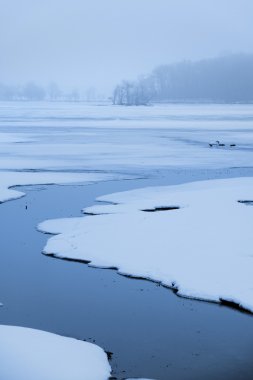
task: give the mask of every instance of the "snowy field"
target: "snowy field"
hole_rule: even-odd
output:
[[[168,105],[148,107],[114,107],[106,104],[100,106],[70,103],[0,103],[0,148],[1,156],[0,169],[25,169],[62,170],[66,169],[79,170],[113,170],[118,171],[135,170],[140,171],[172,167],[186,168],[197,167],[209,168],[216,167],[249,166],[253,159],[253,151],[252,147],[253,137],[252,129],[253,115],[252,105]],[[208,144],[218,140],[227,146],[211,149]],[[236,147],[229,146],[235,143]]]
[[[253,160],[253,108],[249,105],[167,105],[148,107],[114,107],[106,104],[95,105],[56,103],[0,103],[0,202],[20,197],[25,194],[10,188],[15,185],[35,184],[72,183],[88,184],[94,182],[141,177],[154,177],[169,169],[191,170],[201,168],[205,169],[250,167]],[[251,235],[253,183],[251,178],[226,180],[209,181],[170,187],[149,188],[104,196],[100,200],[110,204],[103,204],[84,210],[89,216],[48,221],[40,224],[39,229],[58,235],[50,238],[44,252],[61,257],[89,261],[92,265],[106,268],[117,267],[120,273],[150,279],[176,289],[179,295],[218,302],[223,301],[232,302],[253,312]],[[68,357],[67,352],[72,346],[91,363],[86,342],[73,342],[69,339],[24,329],[0,327],[1,340],[0,347],[0,360],[8,364],[0,367],[0,377],[16,380],[8,363],[16,361],[19,374],[24,370],[24,378],[34,378],[33,373],[24,364],[29,362],[31,350],[30,339],[38,339],[38,343],[57,351],[58,341],[66,339],[66,351],[61,357]],[[108,379],[109,363],[105,360],[103,365],[97,367],[103,371],[93,379]],[[100,347],[94,346],[97,353],[104,354]],[[35,362],[40,369],[41,363],[38,356]],[[17,340],[26,344],[17,345]],[[77,376],[84,370],[80,367]],[[49,374],[42,379],[51,379]],[[52,338],[56,343],[51,345]]]
[[[253,313],[252,245],[253,195],[253,178],[248,178],[197,182],[176,186],[147,188],[105,196],[97,200],[109,203],[84,209],[86,217],[66,219],[45,222],[38,226],[40,230],[57,235],[49,240],[43,252],[66,258],[90,262],[90,265],[105,268],[117,268],[120,273],[131,276],[150,279],[176,289],[181,296],[218,302],[223,300],[237,304]]]

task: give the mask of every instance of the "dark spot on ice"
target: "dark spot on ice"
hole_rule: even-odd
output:
[[[102,266],[92,265],[91,262],[88,262],[89,266],[92,268],[97,268],[109,270],[118,270],[118,268],[113,266]]]
[[[125,277],[130,279],[141,280],[145,280],[149,281],[154,282],[154,281],[148,279],[148,278],[140,276],[130,275],[132,274],[118,273],[121,275]],[[119,269],[117,268],[116,268],[117,270]]]
[[[238,203],[241,203],[247,205],[253,205],[253,200],[238,200]]]
[[[44,255],[52,258],[59,259],[70,262],[75,262],[85,264],[89,264],[91,261],[86,260],[82,259],[76,259],[64,257],[61,257],[55,254],[51,253],[47,253],[42,251],[42,255],[43,253]]]
[[[41,230],[38,228],[36,228],[38,232],[43,233],[41,234],[49,235],[53,236],[57,234],[53,233]]]
[[[107,351],[104,352],[108,355],[107,356],[109,361],[112,360],[113,352]]]
[[[178,206],[163,206],[165,207],[161,206],[163,207],[157,207],[148,209],[144,209],[140,211],[149,212],[153,212],[168,211],[180,209],[180,207]]]
[[[240,304],[230,300],[227,300],[220,298],[220,302],[222,306],[223,305],[230,308],[235,309],[241,312],[241,313],[250,314],[252,315],[252,312],[249,310],[248,310],[240,305]]]
[[[96,213],[83,211],[83,214],[89,216],[93,216],[104,215],[108,215],[111,213]]]
[[[98,203],[102,203],[106,205],[108,204],[109,205],[116,205],[120,204],[115,202],[102,200],[97,199],[96,202]]]

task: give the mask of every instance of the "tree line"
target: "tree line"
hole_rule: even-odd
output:
[[[125,81],[115,87],[112,98],[114,104],[123,105],[145,105],[151,102],[209,102],[230,103],[239,102],[244,103],[253,102],[253,55],[241,54],[235,54],[215,58],[196,61],[184,61],[174,64],[162,65],[156,68],[148,75],[144,76],[133,82]]]
[[[69,91],[63,91],[57,84],[53,82],[46,86],[41,86],[34,82],[29,82],[23,85],[7,85],[0,82],[0,101],[41,101],[45,100],[52,101],[71,101],[76,102],[82,100],[89,101],[93,101],[99,99],[104,96],[97,93],[95,88],[89,88],[82,92],[76,89],[73,89]]]

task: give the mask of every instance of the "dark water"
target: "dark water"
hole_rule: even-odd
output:
[[[94,269],[82,264],[55,259],[44,256],[40,253],[48,237],[36,231],[35,226],[45,219],[80,215],[80,209],[93,204],[95,197],[109,193],[148,185],[173,184],[200,179],[226,177],[253,174],[251,169],[230,169],[232,170],[186,172],[180,171],[171,171],[150,180],[127,181],[102,183],[86,186],[43,186],[21,187],[28,194],[24,198],[0,205],[0,223],[1,229],[0,252],[0,300],[4,303],[4,307],[0,308],[0,323],[26,326],[95,342],[106,350],[113,352],[112,361],[113,374],[118,380],[129,376],[154,378],[160,380],[241,379],[253,379],[253,316],[219,305],[189,300],[177,297],[173,292],[148,281],[128,279],[111,270]]]

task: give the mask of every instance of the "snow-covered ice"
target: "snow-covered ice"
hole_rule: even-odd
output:
[[[106,354],[101,348],[94,344],[69,338],[38,330],[20,327],[0,325],[0,378],[4,380],[88,380],[108,380],[111,370]]]
[[[122,274],[150,279],[177,289],[178,295],[217,302],[222,300],[231,301],[253,312],[253,271],[252,236],[253,207],[242,202],[253,200],[253,178],[239,178],[233,179],[206,181],[175,186],[153,187],[103,196],[98,200],[114,203],[97,205],[83,210],[89,214],[98,214],[77,218],[51,220],[41,223],[38,228],[43,231],[58,235],[50,238],[44,250],[45,254],[53,254],[61,258],[68,258],[87,261],[93,266],[108,268],[115,267]],[[176,208],[171,210],[152,212],[155,208]]]
[[[138,170],[174,167],[185,168],[199,167],[206,168],[220,168],[236,166],[249,166],[249,162],[253,162],[253,131],[252,127],[253,113],[251,105],[156,105],[152,107],[123,107],[107,105],[89,105],[81,103],[43,103],[37,104],[28,102],[16,103],[0,103],[0,169],[74,169],[105,170]],[[216,149],[211,149],[208,144],[218,139],[227,146]],[[236,147],[231,148],[230,143],[235,143]]]
[[[121,173],[151,174],[157,169],[180,168],[186,170],[201,168],[248,167],[253,160],[253,113],[251,105],[157,105],[153,107],[114,107],[107,104],[98,106],[94,105],[57,103],[0,103],[0,202],[21,197],[25,194],[11,187],[18,185],[86,183],[124,178]],[[67,258],[90,261],[90,265],[117,268],[120,273],[154,280],[176,289],[179,295],[218,302],[222,300],[232,301],[253,312],[252,277],[251,231],[253,207],[237,201],[252,201],[253,179],[240,179],[213,181],[169,187],[144,189],[106,196],[99,199],[115,204],[100,204],[85,210],[86,213],[99,215],[43,222],[40,229],[57,235],[48,240],[45,253]],[[0,378],[6,380],[39,379],[43,380],[108,379],[110,368],[104,352],[97,346],[39,331],[15,327],[0,326]],[[226,146],[210,148],[208,144],[220,140]],[[81,173],[71,173],[72,169]],[[173,209],[165,211],[164,207]]]

